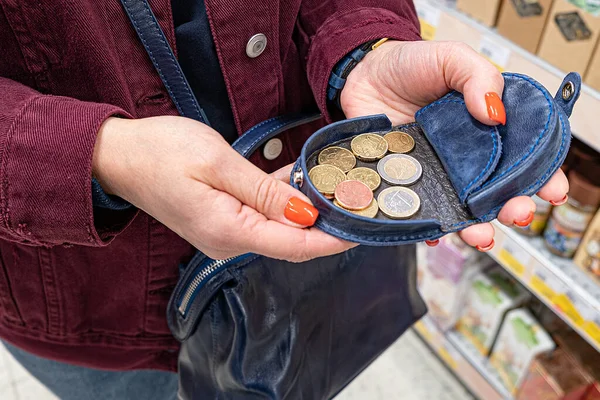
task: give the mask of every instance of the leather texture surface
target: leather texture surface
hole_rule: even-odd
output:
[[[183,342],[179,360],[180,385],[179,396],[183,399],[327,399],[336,394],[427,311],[416,289],[416,265],[413,245],[381,248],[360,246],[345,253],[294,265],[262,257],[253,257],[231,265],[198,288],[193,307],[185,317],[176,311],[176,303],[185,291],[191,277],[201,269],[203,260],[200,256],[188,266],[173,295],[169,307],[169,323],[173,331]]]
[[[306,142],[302,153],[293,170],[293,175],[301,171],[305,178],[301,183],[291,182],[311,199],[320,212],[316,226],[333,235],[350,241],[377,246],[397,245],[435,239],[448,233],[461,230],[470,225],[495,219],[502,206],[512,197],[535,194],[559,168],[565,158],[570,144],[571,136],[568,118],[580,89],[580,79],[577,74],[570,74],[563,83],[556,98],[552,98],[546,89],[529,77],[517,74],[504,74],[505,88],[503,99],[507,113],[506,126],[487,127],[474,120],[468,113],[461,94],[452,92],[417,113],[417,124],[396,127],[412,134],[417,144],[413,155],[423,164],[424,174],[420,181],[411,187],[421,198],[422,208],[413,218],[400,221],[388,219],[380,213],[373,219],[358,216],[339,209],[317,191],[307,178],[307,171],[315,165],[314,158],[320,150],[333,144],[346,146],[354,135],[368,132],[384,134],[391,130],[385,116],[372,116],[334,123],[319,130]],[[567,102],[562,99],[562,88],[568,81],[572,82],[575,93]]]

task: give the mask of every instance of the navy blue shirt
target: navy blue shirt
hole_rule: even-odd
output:
[[[178,56],[178,60],[199,104],[203,109],[212,128],[218,132],[230,143],[236,140],[238,136],[223,76],[218,59],[205,7],[204,0],[171,0]]]

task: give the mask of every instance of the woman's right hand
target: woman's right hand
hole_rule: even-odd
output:
[[[101,126],[96,143],[92,168],[93,174],[106,192],[123,198],[157,219],[212,259],[223,259],[250,252],[289,261],[298,262],[342,252],[357,245],[333,237],[315,228],[306,228],[314,223],[316,211],[304,195],[283,181],[289,178],[290,166],[269,176],[240,155],[215,131],[202,123],[182,117],[163,116],[134,120],[110,118]]]

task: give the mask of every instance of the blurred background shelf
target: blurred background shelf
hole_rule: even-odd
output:
[[[414,329],[444,363],[477,398],[488,400],[504,400],[513,398],[509,392],[502,384],[498,375],[489,365],[488,360],[484,359],[472,346],[459,335],[451,331],[446,333],[441,332],[430,318],[426,316],[416,324]]]
[[[422,26],[423,38],[429,40],[459,41],[467,44],[487,57],[501,70],[522,73],[533,77],[552,92],[558,89],[566,73],[558,69],[499,35],[492,29],[477,22],[453,8],[451,1],[421,0],[414,0]],[[600,136],[598,132],[597,114],[600,109],[600,93],[584,84],[581,96],[570,120],[574,135],[598,151],[600,151]]]

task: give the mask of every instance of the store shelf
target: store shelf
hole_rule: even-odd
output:
[[[447,40],[464,42],[483,54],[502,70],[517,72],[532,76],[552,92],[558,89],[566,73],[560,70],[502,37],[493,30],[475,21],[452,8],[452,2],[437,0],[415,0],[422,26],[423,38],[437,40]],[[600,93],[583,84],[581,96],[570,120],[574,135],[600,152],[600,136],[598,131],[596,115],[600,107]]]
[[[448,367],[463,383],[472,393],[480,399],[488,400],[513,399],[510,393],[502,384],[499,377],[489,365],[487,359],[483,358],[472,346],[459,335],[452,331],[445,333],[441,332],[437,327],[428,317],[425,317],[415,325],[415,330],[419,335]]]
[[[572,261],[555,256],[546,249],[541,238],[528,238],[494,221],[496,246],[489,254],[501,265],[513,275],[537,297],[548,306],[562,319],[583,337],[590,344],[600,351],[600,285],[590,276],[575,265]]]

